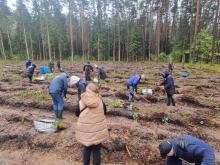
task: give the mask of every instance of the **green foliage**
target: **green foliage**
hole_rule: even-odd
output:
[[[66,128],[65,124],[61,121],[56,121],[52,123],[54,127],[58,129],[59,130],[65,129]]]
[[[112,100],[110,103],[110,107],[115,108],[123,108],[124,106],[124,101],[123,100],[115,99],[116,100]]]
[[[17,96],[25,98],[30,98],[34,99],[38,101],[44,101],[48,99],[48,95],[46,95],[44,91],[42,91],[38,90],[38,91],[29,90],[27,91],[20,91],[16,93],[16,97]]]
[[[209,32],[208,30],[202,30],[198,33],[197,40],[197,49],[200,61],[208,62],[211,56],[212,44],[212,36]]]

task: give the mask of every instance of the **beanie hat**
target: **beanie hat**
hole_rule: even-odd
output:
[[[162,158],[165,159],[168,153],[171,151],[172,147],[171,143],[169,141],[165,141],[163,142],[159,145],[159,147],[160,153]]]
[[[72,87],[81,79],[79,77],[75,76],[71,76],[69,84],[70,87]]]

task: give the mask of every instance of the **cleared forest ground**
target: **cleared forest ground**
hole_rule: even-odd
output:
[[[158,145],[162,140],[184,134],[189,134],[200,138],[209,143],[214,149],[218,160],[220,160],[220,76],[220,72],[209,68],[203,69],[193,66],[187,68],[190,74],[189,78],[185,79],[179,76],[181,70],[181,66],[175,66],[174,73],[174,79],[177,93],[175,97],[177,103],[177,107],[167,107],[165,104],[165,95],[162,87],[158,87],[156,83],[162,81],[159,71],[168,65],[143,63],[99,63],[106,68],[108,77],[106,81],[101,83],[101,93],[107,105],[108,110],[107,117],[109,129],[109,139],[103,144],[107,149],[102,149],[102,156],[103,164],[124,164],[133,165],[137,164],[156,165],[160,165],[164,164],[159,155]],[[81,164],[81,152],[82,146],[76,142],[74,130],[77,119],[74,114],[77,98],[76,89],[69,89],[64,109],[64,122],[68,127],[64,130],[51,134],[43,134],[36,131],[33,127],[33,120],[43,117],[53,117],[52,105],[52,101],[47,91],[48,85],[53,76],[47,76],[45,81],[29,84],[27,78],[23,78],[24,62],[1,62],[0,73],[0,164],[4,165],[9,165],[13,164],[18,165],[28,164],[54,165],[62,164],[67,165],[74,164]],[[144,88],[153,88],[153,96],[149,97],[139,96],[133,105],[133,110],[130,109],[127,100],[126,80],[134,73],[146,73],[147,80],[139,85],[139,89]],[[82,71],[83,63],[77,63],[76,62],[62,64],[65,71],[70,75],[74,74],[82,77]],[[43,65],[39,61],[36,66]]]

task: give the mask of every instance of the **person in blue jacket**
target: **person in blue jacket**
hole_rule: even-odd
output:
[[[172,76],[169,72],[169,70],[168,72],[167,70],[163,72],[162,75],[164,79],[162,83],[159,85],[164,85],[165,90],[167,94],[167,105],[170,106],[171,102],[173,106],[175,106],[175,102],[173,98],[174,92],[175,94],[175,89],[173,77]]]
[[[67,74],[65,73],[61,73],[61,74],[55,77],[51,82],[49,86],[49,93],[51,96],[53,100],[53,109],[55,113],[56,118],[58,119],[62,119],[63,105],[64,107],[63,99],[63,95],[66,99],[67,90],[68,86],[67,78]]]
[[[141,75],[137,74],[131,77],[127,80],[127,87],[129,94],[129,99],[130,103],[132,101],[133,103],[134,99],[134,95],[135,91],[137,94],[137,85],[139,84],[140,80],[145,80],[145,75],[143,74]]]
[[[31,65],[27,67],[26,72],[27,77],[29,78],[29,82],[32,83],[32,80],[33,76],[36,66],[35,64],[31,64]]]
[[[210,145],[199,139],[188,135],[183,135],[185,136],[180,136],[174,139],[169,140],[162,142],[159,146],[160,153],[162,158],[165,159],[166,157],[166,165],[182,165],[183,160],[189,163],[195,163],[195,165],[215,165],[215,155]]]

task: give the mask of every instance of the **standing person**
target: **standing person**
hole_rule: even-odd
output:
[[[134,95],[135,91],[137,94],[137,85],[139,84],[140,80],[145,80],[145,75],[143,74],[141,75],[137,74],[133,76],[128,79],[127,83],[127,87],[129,94],[129,101],[132,102],[130,101],[134,102]]]
[[[71,76],[70,78],[69,87],[74,87],[72,86],[76,85],[78,92],[78,100],[80,100],[80,98],[81,94],[85,92],[86,90],[87,83],[82,79],[78,78],[80,77],[75,76]]]
[[[32,64],[32,60],[30,59],[26,62],[25,67],[26,65],[26,69]]]
[[[33,76],[36,66],[35,64],[32,64],[29,66],[28,67],[26,70],[26,74],[29,79],[29,82],[32,83],[32,80]]]
[[[168,70],[172,76],[172,74],[174,68],[173,63],[169,63],[168,66]]]
[[[91,72],[93,72],[93,68],[90,64],[90,62],[86,62],[88,63],[84,65],[83,70],[83,71],[85,75],[85,80],[87,81],[91,81]]]
[[[104,80],[107,78],[106,73],[103,67],[102,68],[98,67],[99,66],[95,64],[94,66],[96,69],[98,80],[101,80],[99,79]]]
[[[53,73],[54,71],[54,62],[52,61],[50,61],[49,64],[50,73]]]
[[[61,73],[61,74],[55,77],[51,82],[49,86],[49,93],[51,96],[53,100],[53,109],[55,113],[56,118],[58,119],[62,119],[63,105],[64,107],[63,99],[63,95],[66,99],[67,90],[68,86],[67,79],[67,74],[65,73]]]
[[[182,165],[183,161],[182,160],[186,161],[189,163],[195,163],[195,165],[215,165],[215,155],[210,145],[199,139],[191,136],[185,135],[184,136],[180,136],[174,139],[169,140],[162,142],[159,146],[160,153],[162,158],[165,159],[166,157],[166,165]]]
[[[174,92],[175,94],[175,89],[173,77],[170,75],[169,70],[168,72],[167,70],[163,72],[162,75],[164,79],[164,81],[159,85],[164,85],[165,90],[167,94],[167,106],[170,106],[171,102],[173,106],[175,106],[175,102],[173,98]]]
[[[89,83],[86,88],[86,92],[81,95],[80,106],[80,108],[81,112],[77,122],[76,129],[76,140],[84,146],[83,153],[83,165],[89,165],[90,163],[90,157],[92,153],[93,159],[93,165],[100,165],[101,163],[101,153],[100,151],[101,147],[101,143],[107,139],[108,135],[107,124],[104,110],[104,106],[101,95],[99,93],[98,87],[93,83]]]
[[[61,72],[61,64],[59,60],[57,62],[57,67],[59,72]]]

